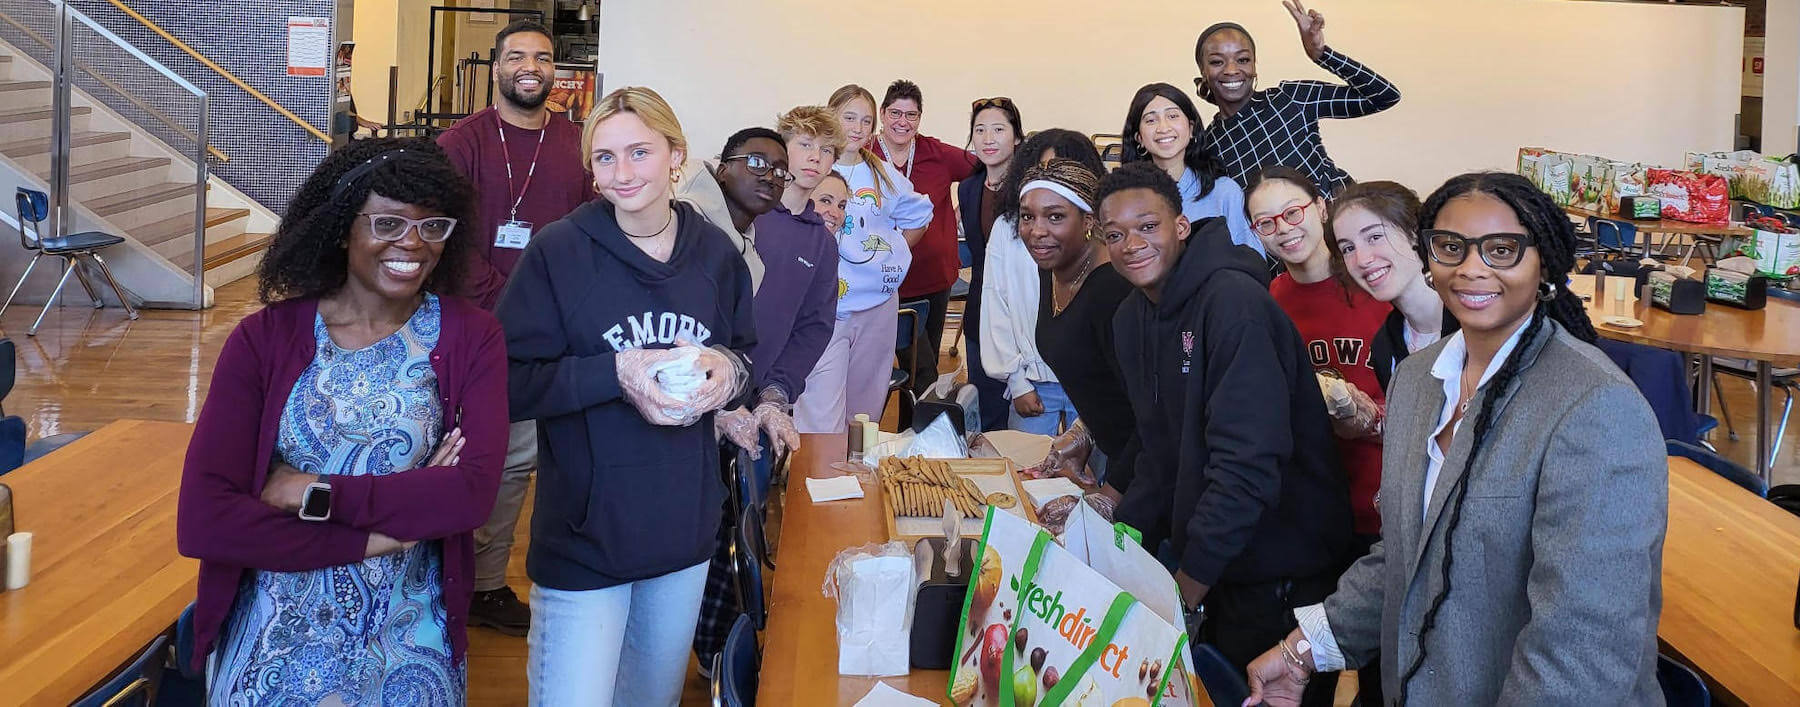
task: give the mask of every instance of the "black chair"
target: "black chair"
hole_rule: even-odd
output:
[[[1657,678],[1662,690],[1667,707],[1711,707],[1710,694],[1702,678],[1692,669],[1664,655],[1659,654],[1657,665]]]
[[[745,616],[749,618],[756,630],[762,630],[767,625],[767,602],[763,581],[763,571],[767,554],[763,541],[762,506],[745,507],[738,519],[730,550],[737,586],[739,607]]]
[[[1191,643],[1195,674],[1201,682],[1212,705],[1240,705],[1249,697],[1249,690],[1243,671],[1236,669],[1213,645],[1202,643]]]
[[[96,309],[104,306],[83,268],[84,260],[92,260],[131,319],[138,319],[138,313],[98,253],[100,249],[123,243],[123,237],[95,231],[81,232],[61,237],[44,238],[42,227],[49,214],[48,195],[43,192],[20,187],[16,193],[15,205],[21,246],[35,254],[4,304],[0,304],[0,316],[8,308],[41,257],[48,255],[64,259],[65,270],[39,316],[26,334],[34,336],[48,312],[55,304],[71,274],[76,275]]]
[[[163,675],[163,662],[167,654],[168,636],[164,635],[156,638],[142,653],[123,669],[96,689],[73,702],[71,707],[148,707],[155,703]]]
[[[909,429],[912,423],[912,412],[917,400],[911,384],[912,372],[917,370],[917,358],[925,342],[926,315],[930,310],[930,300],[920,299],[900,304],[896,334],[896,357],[903,367],[893,369],[890,379],[889,393],[900,392],[900,412],[899,429]],[[928,352],[930,356],[937,352]]]
[[[1675,440],[1665,440],[1667,454],[1688,459],[1760,497],[1767,498],[1770,488],[1762,479],[1749,469],[1729,460],[1710,450],[1694,445]]]
[[[760,666],[760,652],[757,644],[755,631],[748,617],[740,615],[729,632],[723,650],[716,656],[712,672],[712,706],[717,707],[747,707],[755,704]]]

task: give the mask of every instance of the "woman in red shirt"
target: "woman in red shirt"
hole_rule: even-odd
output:
[[[1381,471],[1381,407],[1385,397],[1371,364],[1373,338],[1392,308],[1345,282],[1334,270],[1331,253],[1325,242],[1326,202],[1310,178],[1290,167],[1267,167],[1254,176],[1245,196],[1250,226],[1262,241],[1269,256],[1279,259],[1288,269],[1270,284],[1271,295],[1292,320],[1306,343],[1307,352],[1318,376],[1338,438],[1341,462],[1349,478],[1355,531],[1364,550],[1380,536],[1380,519],[1374,504]]]

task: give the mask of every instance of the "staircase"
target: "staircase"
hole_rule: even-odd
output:
[[[140,247],[119,255],[155,258],[184,273],[193,272],[196,198],[192,159],[179,153],[76,88],[71,113],[70,203],[82,210],[81,227],[123,235]],[[0,42],[0,160],[36,178],[35,188],[42,189],[51,180],[52,87],[49,70],[7,44]],[[213,288],[253,274],[279,217],[215,177],[210,180],[205,216],[204,279]],[[129,277],[120,273],[121,284],[144,297]],[[4,194],[5,211],[10,212],[11,194]],[[135,270],[167,272],[169,268],[141,268]],[[170,288],[161,285],[147,289],[164,291]],[[0,249],[14,249],[0,242]]]

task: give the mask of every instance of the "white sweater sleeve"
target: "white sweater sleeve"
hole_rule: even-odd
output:
[[[984,276],[981,319],[981,351],[983,367],[989,376],[1006,382],[1008,400],[1035,390],[1027,374],[1028,365],[1036,358],[1034,335],[1036,324],[1038,294],[1035,287],[1025,292],[1017,275],[1019,268],[1018,257],[1024,249],[1015,234],[1014,226],[1005,217],[995,220],[984,258]]]

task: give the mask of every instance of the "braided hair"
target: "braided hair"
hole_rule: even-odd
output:
[[[266,304],[288,299],[325,296],[343,286],[349,276],[346,245],[357,217],[371,193],[440,213],[457,220],[457,226],[444,244],[439,260],[423,283],[423,291],[453,294],[461,284],[466,260],[474,255],[475,211],[473,189],[433,140],[423,138],[381,138],[356,141],[326,156],[293,196],[259,266],[259,299]]]
[[[1058,157],[1039,165],[1034,165],[1026,170],[1022,178],[1021,188],[1026,184],[1036,181],[1048,181],[1067,187],[1086,202],[1090,211],[1096,207],[1095,196],[1098,189],[1100,178],[1091,168],[1075,160]]]
[[[996,195],[997,213],[1015,219],[1019,209],[1019,190],[1026,183],[1025,174],[1028,169],[1037,166],[1046,152],[1053,149],[1057,158],[1072,160],[1086,167],[1097,176],[1107,173],[1098,151],[1089,137],[1075,131],[1058,128],[1051,128],[1034,133],[1021,144],[1009,166],[1000,190]]]
[[[1454,177],[1429,196],[1422,206],[1420,221],[1422,228],[1431,229],[1444,206],[1453,199],[1477,193],[1489,195],[1511,207],[1539,252],[1543,290],[1552,291],[1548,300],[1540,296],[1531,318],[1517,344],[1489,382],[1483,386],[1482,403],[1473,425],[1473,443],[1449,500],[1444,556],[1438,592],[1431,598],[1418,635],[1419,651],[1401,675],[1400,704],[1406,704],[1409,680],[1421,669],[1426,657],[1425,643],[1451,590],[1451,569],[1454,558],[1454,535],[1459,525],[1470,482],[1468,477],[1494,425],[1497,403],[1520,373],[1528,344],[1538,336],[1546,319],[1552,319],[1576,337],[1590,344],[1598,337],[1579,298],[1563,285],[1574,267],[1576,243],[1572,225],[1555,202],[1524,177],[1511,173],[1477,172]],[[1429,246],[1421,237],[1415,245],[1422,259],[1429,259]]]

